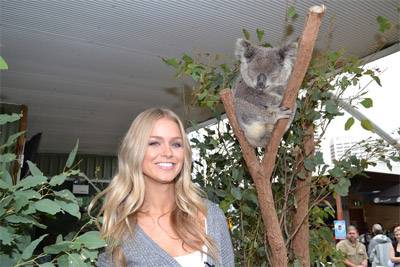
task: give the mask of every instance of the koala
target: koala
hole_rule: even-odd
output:
[[[239,124],[244,133],[247,140],[254,147],[264,147],[270,139],[274,126],[279,119],[286,118],[293,120],[294,112],[287,108],[280,107],[284,93],[286,89],[288,80],[292,71],[297,51],[297,43],[291,43],[279,48],[267,48],[254,45],[243,39],[237,39],[235,54],[240,61],[240,74],[234,86],[233,91],[236,115]]]

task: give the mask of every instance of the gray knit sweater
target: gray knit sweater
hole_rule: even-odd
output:
[[[162,267],[166,266],[171,267],[180,267],[179,263],[165,251],[160,247],[137,225],[136,228],[134,237],[125,240],[122,247],[126,258],[128,267],[135,266],[143,266]],[[215,266],[225,266],[229,267],[234,266],[234,258],[232,245],[229,231],[227,225],[226,219],[221,209],[214,203],[207,200],[207,233],[213,238],[217,245],[220,258],[218,262],[213,261],[208,255],[207,262],[204,267]],[[99,255],[98,266],[101,267],[109,267],[113,266],[110,262],[110,258],[105,252]]]

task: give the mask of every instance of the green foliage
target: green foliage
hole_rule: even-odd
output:
[[[4,59],[2,59],[4,58],[0,56],[0,70],[6,70],[8,69],[8,65]]]
[[[392,25],[388,19],[382,16],[378,16],[377,19],[377,20],[379,27],[379,31],[383,33],[387,30],[391,29]]]
[[[274,171],[272,188],[282,232],[287,243],[291,264],[296,264],[296,260],[291,253],[291,241],[293,229],[292,216],[297,206],[297,200],[294,194],[296,190],[296,179],[306,179],[307,172],[313,174],[311,188],[311,204],[310,226],[311,230],[310,243],[312,262],[326,263],[329,258],[337,262],[341,259],[334,246],[332,229],[325,225],[324,216],[333,217],[332,210],[327,208],[327,202],[323,202],[325,198],[335,192],[343,196],[347,195],[351,182],[351,178],[362,173],[369,165],[374,164],[373,152],[390,165],[390,160],[398,159],[397,154],[388,154],[387,144],[371,144],[367,149],[368,142],[357,144],[370,151],[362,155],[351,155],[351,150],[341,159],[330,165],[324,162],[322,153],[318,152],[304,157],[305,126],[313,125],[319,133],[324,133],[332,119],[343,114],[334,95],[340,100],[348,88],[359,85],[361,77],[368,77],[380,85],[377,70],[364,68],[360,60],[347,55],[342,51],[329,51],[314,55],[302,85],[297,102],[297,111],[293,123],[281,142]],[[271,249],[265,242],[265,234],[260,214],[256,190],[243,159],[240,148],[229,125],[217,115],[218,122],[215,126],[204,129],[191,140],[201,159],[194,162],[195,180],[207,193],[211,200],[218,202],[227,215],[231,229],[237,264],[247,266],[268,266]],[[215,113],[220,102],[218,93],[224,88],[232,88],[234,79],[238,75],[239,63],[230,64],[205,62],[185,54],[179,59],[163,60],[177,71],[177,77],[190,76],[196,83],[193,92],[193,103],[203,107],[211,108]],[[354,95],[346,96],[346,100],[356,106],[361,105],[366,108],[372,107],[373,103],[372,99],[364,97],[367,89],[363,88]],[[257,40],[262,44],[265,32],[257,28]],[[344,127],[348,130],[354,123],[354,118],[349,118]],[[323,134],[314,137],[317,149]],[[243,30],[244,38],[250,39],[250,32]],[[256,150],[260,158],[264,155],[263,148]],[[290,10],[289,17],[294,17],[296,11]],[[305,169],[300,171],[297,164],[302,164]],[[325,203],[325,208],[316,205],[319,203]],[[297,163],[299,157],[304,159]],[[322,252],[318,254],[321,245]]]
[[[10,173],[3,163],[0,168],[0,262],[8,266],[30,266],[35,265],[48,266],[72,266],[93,266],[97,258],[98,250],[106,245],[100,237],[98,231],[91,231],[84,233],[86,229],[94,223],[91,219],[79,222],[84,226],[77,232],[73,232],[65,236],[59,235],[55,243],[42,248],[42,243],[45,239],[48,244],[49,234],[44,234],[32,241],[32,234],[36,228],[48,229],[44,222],[52,219],[59,214],[69,214],[81,220],[81,214],[78,201],[68,189],[58,190],[59,186],[69,177],[80,173],[79,170],[71,169],[78,147],[78,142],[70,154],[63,173],[50,178],[43,175],[42,171],[33,163],[28,161],[30,174],[13,185]],[[16,114],[9,115],[0,113],[0,123],[3,124],[18,120],[21,116]],[[7,147],[13,145],[22,132],[9,137],[6,143],[0,146],[1,152]],[[0,154],[0,161],[10,163],[16,160],[16,156],[12,153]]]

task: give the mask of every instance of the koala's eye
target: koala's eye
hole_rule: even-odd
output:
[[[245,53],[244,51],[244,56],[246,59],[250,59],[249,61],[251,60],[254,55],[254,49],[248,48],[250,49],[246,49]]]

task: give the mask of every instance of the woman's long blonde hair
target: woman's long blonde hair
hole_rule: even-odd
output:
[[[169,109],[159,108],[151,108],[140,113],[132,123],[121,144],[118,155],[118,171],[106,189],[97,195],[89,205],[89,213],[99,199],[105,196],[104,203],[97,217],[103,215],[103,222],[100,228],[102,237],[109,241],[107,249],[112,256],[113,263],[120,266],[126,266],[125,257],[121,245],[127,233],[133,236],[136,223],[136,215],[143,203],[145,191],[144,177],[142,171],[142,163],[147,147],[147,141],[155,122],[161,118],[167,118],[177,123],[182,134],[184,153],[184,162],[181,172],[175,179],[175,201],[176,207],[171,214],[171,225],[184,244],[194,250],[202,250],[203,243],[208,249],[208,253],[214,260],[218,259],[216,246],[212,239],[205,232],[204,223],[199,216],[199,212],[205,216],[207,212],[203,198],[204,193],[191,182],[191,167],[192,161],[190,145],[182,123],[177,115]]]

